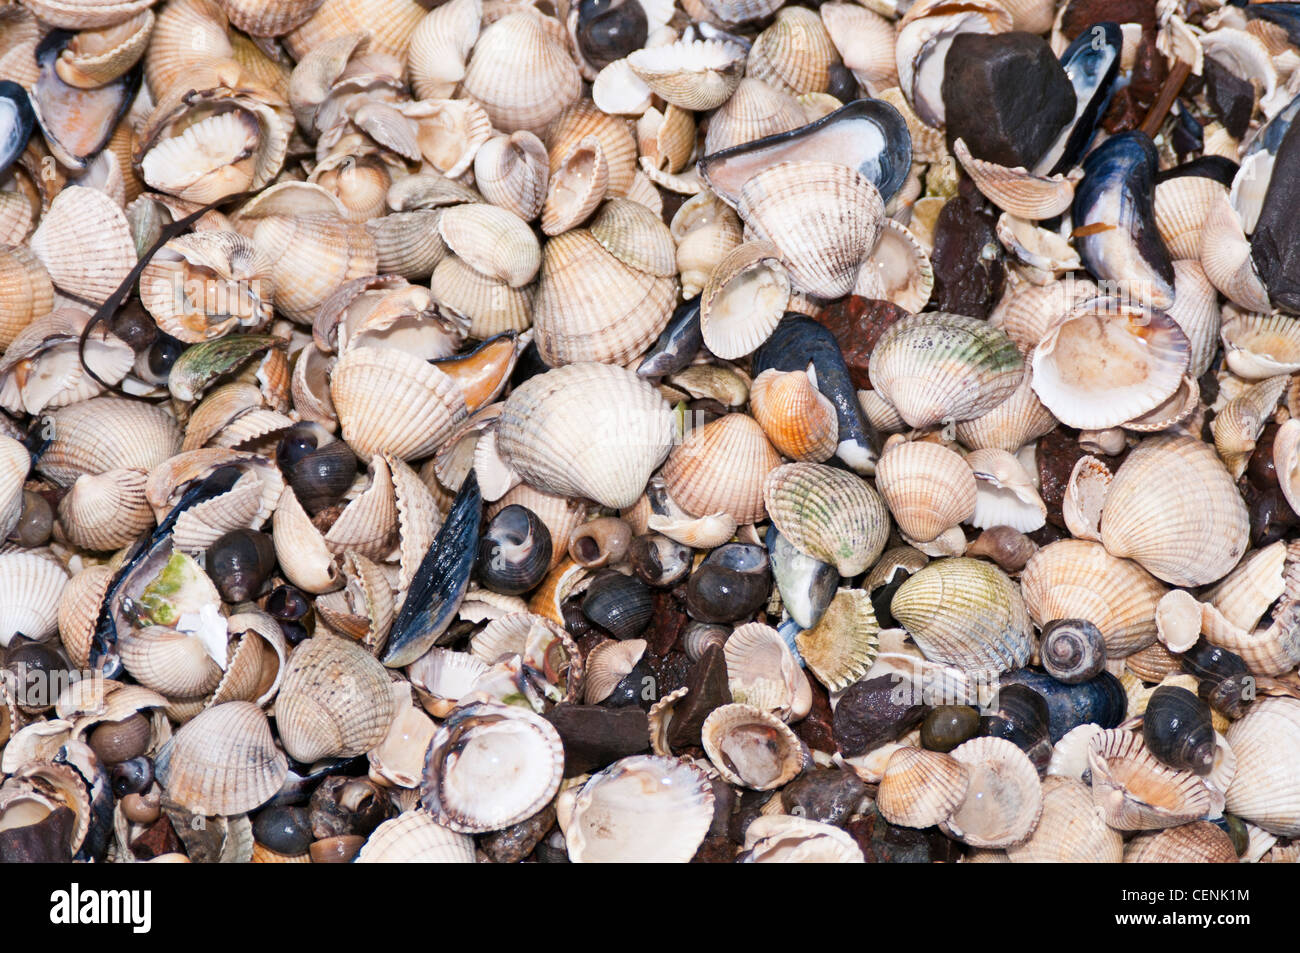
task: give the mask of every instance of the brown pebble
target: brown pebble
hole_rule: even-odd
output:
[[[310,847],[309,852],[314,863],[350,863],[365,843],[366,838],[358,835],[344,835],[325,839],[314,842]]]
[[[142,794],[130,794],[121,799],[121,805],[124,816],[131,822],[141,824],[153,824],[161,814],[161,796],[156,790]]]

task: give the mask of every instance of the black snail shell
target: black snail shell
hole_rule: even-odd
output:
[[[148,757],[138,756],[113,765],[110,776],[114,795],[120,799],[132,794],[144,793],[154,782],[153,762]]]
[[[613,571],[607,571],[593,580],[586,591],[582,603],[582,614],[593,624],[608,632],[618,640],[638,637],[649,623],[653,615],[654,597],[652,592],[640,579]]]
[[[346,442],[335,439],[325,442],[329,435],[315,425],[301,424],[290,429],[277,448],[276,458],[287,481],[305,510],[312,516],[339,502],[351,486],[357,474],[357,459]]]
[[[272,806],[261,811],[253,821],[253,831],[256,841],[273,851],[284,855],[295,856],[305,853],[313,840],[309,810],[303,807],[289,806]]]
[[[53,642],[33,642],[19,635],[15,637],[4,656],[4,667],[12,680],[12,684],[20,689],[20,710],[29,713],[44,711],[54,707],[58,695],[45,687],[60,684],[71,666]]]
[[[1050,621],[1042,630],[1040,653],[1043,666],[1056,680],[1068,684],[1078,684],[1095,676],[1104,668],[1106,657],[1104,640],[1100,631],[1093,623],[1082,619],[1065,619]]]
[[[258,596],[275,569],[276,561],[274,545],[269,535],[245,527],[227,532],[214,542],[208,552],[209,573],[223,600],[229,603],[243,602]]]
[[[489,523],[479,543],[476,571],[481,584],[489,590],[506,595],[520,595],[536,587],[547,574],[552,556],[552,539],[544,522],[531,510],[517,503],[503,508]]]
[[[1208,774],[1214,763],[1216,740],[1209,706],[1187,689],[1175,686],[1162,686],[1155,690],[1149,700],[1143,718],[1143,737],[1147,747],[1162,762],[1180,770],[1189,770],[1200,775]]]
[[[648,37],[648,23],[644,10],[636,0],[581,0],[578,6],[577,44],[582,55],[597,71],[643,47]]]
[[[1205,679],[1198,684],[1198,696],[1205,700],[1213,710],[1217,711],[1231,719],[1236,719],[1244,715],[1247,707],[1255,699],[1256,687],[1254,676],[1248,674],[1238,674],[1216,681]]]
[[[629,547],[628,555],[636,576],[649,585],[657,587],[670,587],[683,579],[692,567],[692,552],[688,547],[657,533],[648,533],[634,538]]]
[[[976,709],[967,705],[945,705],[936,707],[927,714],[921,726],[921,745],[925,749],[946,753],[973,737],[980,731],[980,715]]]
[[[1000,688],[997,698],[997,708],[992,714],[981,717],[981,735],[1002,738],[1012,742],[1024,751],[1040,772],[1044,770],[1052,755],[1052,742],[1050,736],[1050,715],[1047,702],[1042,694],[1023,684],[1010,684]]]
[[[173,365],[187,347],[185,343],[172,336],[160,331],[152,343],[137,362],[137,371],[144,372],[140,375],[152,383],[162,384],[166,382]]]
[[[772,580],[767,552],[763,547],[749,544],[733,543],[722,546],[710,553],[690,578],[687,590],[687,611],[695,619],[706,622],[729,622],[746,618],[765,604],[771,592]]]
[[[54,520],[52,508],[44,496],[25,489],[22,494],[22,504],[18,520],[10,534],[9,538],[20,546],[26,548],[42,546],[49,540]]]
[[[1012,684],[1023,684],[1033,689],[1046,700],[1049,712],[1050,738],[1053,745],[1072,729],[1082,724],[1093,722],[1106,729],[1117,727],[1125,717],[1128,705],[1127,695],[1121,681],[1106,670],[1084,682],[1072,685],[1060,682],[1047,674],[1026,667],[1003,674],[999,679],[1003,688]]]

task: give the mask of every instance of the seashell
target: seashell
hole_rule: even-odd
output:
[[[797,648],[805,664],[829,691],[839,691],[861,678],[870,668],[877,654],[879,626],[876,619],[869,594],[861,589],[840,589],[815,625],[798,633],[795,638]]]
[[[506,210],[483,204],[467,204],[450,207],[442,212],[438,225],[439,232],[448,248],[467,264],[483,275],[506,283],[514,289],[532,281],[541,265],[541,250],[536,238],[522,219]]]
[[[1226,732],[1227,740],[1237,758],[1237,771],[1227,791],[1226,810],[1277,836],[1294,837],[1300,830],[1300,798],[1292,776],[1294,762],[1291,756],[1300,740],[1300,703],[1293,698],[1270,698],[1259,699],[1252,704],[1245,715],[1231,725]]]
[[[518,131],[508,136],[498,135],[484,143],[475,154],[474,169],[476,186],[488,201],[509,211],[525,221],[531,221],[540,214],[547,193],[550,174],[545,146],[537,136],[527,131]]]
[[[1047,332],[1033,353],[1033,386],[1043,404],[1067,426],[1095,429],[1116,426],[1154,409],[1177,389],[1188,366],[1189,343],[1181,328],[1165,313],[1127,305],[1118,301],[1101,300],[1082,305]]]
[[[1246,509],[1229,475],[1210,448],[1192,437],[1157,437],[1146,440],[1133,451],[1117,471],[1106,498],[1101,520],[1101,540],[1111,554],[1133,559],[1158,578],[1177,586],[1204,586],[1221,578],[1236,564],[1248,546],[1249,525]],[[1163,488],[1173,485],[1181,488],[1178,498],[1171,501]]]
[[[412,88],[419,99],[438,99],[452,96],[458,83],[464,79],[467,59],[479,34],[482,15],[482,0],[454,0],[430,12],[421,19],[411,35],[408,56],[408,69]]]
[[[17,550],[0,554],[0,630],[0,647],[7,648],[14,637],[20,635],[37,642],[43,641],[55,633],[58,626],[58,610],[60,597],[70,576],[58,562],[32,552]]]
[[[1254,629],[1276,600],[1282,596],[1287,586],[1286,568],[1292,563],[1287,544],[1281,540],[1246,555],[1238,566],[1215,586],[1201,594],[1201,599],[1215,607],[1231,625],[1248,631]]]
[[[764,483],[770,472],[780,465],[780,459],[755,420],[742,414],[729,414],[700,428],[691,430],[669,455],[662,468],[665,487],[673,499],[690,514],[697,516],[724,513],[730,516],[739,524],[759,522],[764,516]]]
[[[758,78],[747,77],[742,79],[732,95],[710,118],[704,142],[704,151],[707,156],[745,143],[787,132],[803,126],[806,122],[803,111],[799,104],[788,92],[775,88]]]
[[[525,507],[514,505],[506,507],[493,516],[479,544],[477,571],[481,583],[490,590],[508,595],[520,595],[529,591],[539,584],[550,568],[552,553],[552,541],[546,525],[533,513]]]
[[[503,405],[497,439],[501,455],[524,479],[545,492],[585,497],[614,508],[630,506],[639,497],[650,475],[668,453],[672,431],[671,411],[651,386],[631,372],[605,365],[575,364],[547,372],[517,387]]]
[[[119,636],[118,645],[124,667],[142,685],[169,696],[180,697],[202,696],[213,690],[221,680],[226,650],[224,643],[220,648],[221,665],[214,659],[204,639],[197,635],[157,625],[136,630]],[[211,604],[219,604],[219,598],[213,588],[210,593]],[[223,620],[220,628],[226,628]]]
[[[1247,463],[1259,437],[1271,417],[1289,382],[1288,376],[1280,375],[1246,387],[1236,396],[1226,402],[1212,421],[1211,427],[1216,451],[1234,479],[1239,479],[1245,471]]]
[[[548,235],[558,235],[584,223],[594,212],[607,193],[609,178],[609,168],[600,141],[594,136],[585,136],[569,150],[550,178],[547,195],[542,210],[542,229]]]
[[[825,162],[782,162],[767,168],[750,178],[742,187],[737,209],[741,218],[760,237],[775,243],[795,285],[812,295],[829,298],[841,297],[852,288],[862,261],[879,239],[884,210],[880,193],[865,176],[843,166]]]
[[[878,96],[885,90],[899,85],[895,53],[895,29],[892,23],[879,13],[856,4],[835,2],[822,5],[819,10],[823,23],[845,66],[871,95]]]
[[[1143,715],[1143,738],[1148,750],[1163,763],[1178,770],[1186,770],[1199,775],[1207,775],[1213,766],[1215,758],[1216,740],[1209,706],[1195,694],[1187,689],[1175,686],[1160,686],[1148,699]]]
[[[363,225],[348,222],[332,215],[305,214],[300,216],[269,215],[254,221],[252,233],[253,243],[271,258],[275,309],[291,319],[306,323],[314,319],[318,309],[339,286],[348,281],[377,273],[378,262],[376,241]]]
[[[544,361],[553,366],[584,361],[623,363],[645,350],[664,328],[672,312],[676,295],[676,279],[658,276],[629,267],[608,251],[591,231],[577,230],[553,238],[545,245],[534,314],[537,347]]]
[[[717,40],[682,40],[671,44],[637,50],[627,57],[627,63],[635,75],[666,101],[683,109],[701,111],[718,108],[733,94],[745,70],[745,51],[733,43]]]
[[[1021,382],[1025,365],[1009,336],[973,318],[936,312],[902,318],[885,329],[872,352],[869,370],[872,387],[895,407],[910,427],[923,428],[947,421],[961,421],[980,417],[1006,400]],[[936,380],[944,381],[944,387],[935,387]]]
[[[384,739],[396,714],[386,671],[369,653],[353,642],[328,634],[319,634],[297,646],[289,659],[276,701],[277,726],[286,751],[298,761],[310,763],[326,757],[350,757],[367,752]]]
[[[0,248],[0,346],[7,351],[19,333],[36,319],[50,312],[53,306],[53,286],[43,264],[29,248],[19,246],[11,248]]]
[[[1094,804],[1100,809],[1107,824],[1117,830],[1154,830],[1172,827],[1202,818],[1223,808],[1222,795],[1207,786],[1193,773],[1169,768],[1157,761],[1137,735],[1119,730],[1106,730],[1094,736],[1088,750],[1088,762],[1091,773]]]
[[[982,416],[955,423],[955,435],[961,443],[973,450],[1000,450],[1015,453],[1027,444],[1051,431],[1056,425],[1056,419],[1038,398],[1032,387],[1032,368],[1026,365],[1024,377],[1012,395]]]
[[[971,468],[959,454],[938,444],[918,441],[896,443],[886,449],[876,466],[876,486],[902,532],[921,542],[931,542],[945,531],[971,518],[976,511],[976,480]]]
[[[785,312],[790,292],[790,280],[775,245],[768,242],[748,242],[735,247],[717,263],[703,290],[700,305],[700,327],[705,343],[714,354],[725,359],[736,359],[751,353],[770,335]]]
[[[967,766],[946,754],[910,746],[898,747],[890,756],[880,782],[877,804],[882,816],[891,823],[906,827],[927,828],[947,820],[966,798],[971,776]]]
[[[980,560],[958,557],[936,560],[916,572],[901,585],[890,602],[890,612],[930,660],[971,670],[1003,671],[1025,665],[1032,648],[1032,624],[1019,588],[998,568]]]
[[[1024,842],[1035,829],[1043,810],[1043,795],[1036,770],[1024,752],[1004,738],[978,737],[959,745],[949,756],[967,767],[969,784],[965,798],[952,815],[940,824],[940,830],[972,846],[988,848],[1011,847]]]
[[[1025,842],[1007,848],[1008,858],[1014,863],[1116,863],[1125,858],[1125,845],[1120,834],[1108,826],[1095,811],[1088,787],[1075,778],[1061,777],[1044,778],[1042,789],[1043,809],[1033,833]]]
[[[492,122],[486,109],[474,100],[424,100],[401,105],[398,112],[414,125],[416,145],[419,153],[430,166],[449,178],[460,176],[471,167],[477,150],[492,136]]]
[[[778,452],[795,461],[821,463],[833,456],[836,450],[838,429],[834,405],[814,386],[805,371],[785,372],[769,368],[759,374],[750,385],[750,411]]]
[[[1056,680],[1066,684],[1077,684],[1093,678],[1105,668],[1106,656],[1105,642],[1100,630],[1092,623],[1083,619],[1057,619],[1043,625],[1040,649],[1040,655],[1044,669]]]
[[[146,474],[142,471],[131,469],[114,469],[101,474],[85,474],[77,478],[69,492],[60,500],[58,510],[60,523],[70,542],[82,548],[104,551],[116,550],[131,543],[154,524],[154,515],[145,495]]]
[[[1226,366],[1237,376],[1250,380],[1266,379],[1281,374],[1291,374],[1300,369],[1300,321],[1279,314],[1235,313],[1223,322],[1220,334],[1223,344]]]
[[[61,308],[38,318],[17,334],[0,363],[0,405],[13,413],[38,413],[100,395],[109,386],[119,383],[130,369],[133,356],[130,346],[103,328],[98,333],[86,332],[91,320],[90,314],[80,309]],[[87,336],[84,352],[80,344],[83,333]],[[92,371],[100,380],[90,377]]]
[[[461,83],[461,91],[483,106],[496,129],[508,133],[524,130],[540,134],[565,107],[581,96],[581,76],[567,53],[546,26],[546,18],[531,11],[508,14],[484,28],[476,41]]]
[[[769,473],[764,488],[764,501],[769,517],[782,535],[800,552],[836,566],[841,576],[851,577],[866,571],[883,552],[888,532],[888,512],[880,496],[863,480],[849,473],[818,464],[794,463],[778,467]]]
[[[906,228],[892,219],[885,219],[884,228],[874,249],[859,270],[853,293],[868,297],[887,300],[909,311],[921,311],[929,300],[934,284],[934,274],[927,252],[919,240]]]
[[[432,274],[431,287],[434,299],[445,309],[469,319],[468,334],[476,339],[485,340],[510,331],[524,331],[531,324],[534,295],[533,286],[513,290],[506,282],[487,277],[452,255],[439,261]]]
[[[617,861],[686,863],[694,856],[709,829],[714,809],[713,791],[705,773],[693,763],[670,758],[639,755],[622,759],[590,777],[577,789],[563,826],[569,859],[576,864]]]
[[[479,679],[488,669],[488,663],[476,655],[434,646],[407,667],[407,673],[425,709],[436,718],[445,718],[465,698],[472,692]]]
[[[599,704],[609,698],[623,678],[632,672],[644,654],[648,643],[640,639],[608,640],[599,644],[590,651],[586,659],[586,677],[584,681],[584,702],[589,705]]]
[[[1211,208],[1218,197],[1227,193],[1226,187],[1215,179],[1199,175],[1178,175],[1158,183],[1154,192],[1154,206],[1155,224],[1174,261],[1200,261],[1202,246],[1202,230]]]
[[[341,36],[354,33],[370,33],[370,51],[404,58],[414,32],[425,14],[424,8],[412,0],[324,0],[310,19],[284,36],[282,41],[291,56],[299,62],[307,52]]]
[[[275,745],[266,716],[253,703],[237,701],[213,706],[185,723],[163,747],[155,762],[155,773],[170,798],[194,814],[230,816],[252,811],[268,801],[280,788],[288,773],[287,758]]]
[[[1233,303],[1248,311],[1267,313],[1271,310],[1269,297],[1253,260],[1249,242],[1244,234],[1240,219],[1232,206],[1226,193],[1219,193],[1212,201],[1201,227],[1200,263],[1209,282]]]
[[[848,833],[831,825],[792,815],[777,814],[757,817],[746,828],[744,846],[743,863],[864,863],[861,849]]]
[[[801,771],[803,759],[799,741],[792,731],[777,717],[750,705],[732,703],[715,708],[704,721],[702,728],[703,745],[710,760],[724,779],[731,783],[756,790],[771,790],[787,783]]]
[[[440,210],[422,209],[410,212],[396,212],[364,223],[374,242],[378,272],[382,274],[396,274],[411,280],[429,278],[437,264],[447,257],[447,249],[436,228],[441,214]]]
[[[558,789],[563,771],[564,753],[560,738],[551,724],[529,710],[492,702],[477,702],[455,709],[439,728],[427,752],[420,804],[443,826],[462,833],[476,833],[503,829],[533,815],[550,801]]]
[[[608,172],[608,194],[612,197],[626,196],[636,174],[637,160],[637,142],[626,121],[603,113],[588,100],[580,99],[569,106],[554,120],[545,137],[548,154],[549,176],[554,177],[570,155],[584,139],[591,135],[598,143]]]
[[[355,863],[476,863],[473,839],[467,835],[454,832],[440,825],[426,812],[412,809],[382,823],[371,833],[356,856]]]
[[[234,232],[208,231],[173,238],[154,255],[140,277],[141,301],[164,332],[189,343],[220,337],[238,326],[259,327],[269,321],[274,290],[271,261],[250,240]]]
[[[1047,508],[1035,488],[1034,479],[1010,452],[993,449],[974,450],[964,461],[974,474],[976,489],[976,501],[970,523],[979,528],[1005,526],[1024,532],[1031,532],[1045,525]]]
[[[101,605],[116,572],[106,565],[87,567],[74,575],[65,584],[59,597],[57,621],[60,639],[72,663],[84,668],[88,665],[91,643],[98,620]]]
[[[761,623],[750,623],[737,627],[727,638],[724,647],[729,689],[733,701],[773,713],[784,720],[797,720],[806,714],[812,702],[811,687],[786,643],[774,629]]]
[[[1038,175],[1022,167],[1011,168],[974,157],[962,139],[958,138],[952,145],[953,154],[982,194],[1000,208],[1019,218],[1034,221],[1051,219],[1070,208],[1075,198],[1074,186],[1062,175]]]
[[[1197,821],[1192,823],[1166,829],[1154,834],[1143,834],[1132,839],[1125,847],[1122,858],[1125,863],[1238,863],[1238,857],[1231,838],[1213,822]]]
[[[250,0],[221,0],[221,6],[233,25],[250,35],[260,37],[280,36],[299,27],[314,15],[323,0],[274,0],[270,2],[254,2]]]
[[[997,220],[996,234],[1003,247],[1025,267],[1023,273],[1030,281],[1041,283],[1082,268],[1082,263],[1077,253],[1061,235],[1054,231],[1038,227],[1033,223],[1004,212]]]
[[[814,11],[796,7],[787,7],[778,11],[774,22],[760,33],[751,47],[746,64],[746,75],[755,77],[794,95],[825,91],[829,82],[831,66],[838,58],[836,49],[821,19]]]
[[[1190,351],[1187,375],[1197,379],[1208,369],[1218,349],[1220,318],[1217,294],[1198,261],[1177,259],[1173,263],[1176,296],[1173,304],[1166,313],[1178,324],[1188,339]]]
[[[590,232],[605,249],[622,263],[638,271],[661,277],[672,277],[676,272],[675,251],[671,233],[664,225],[660,217],[639,203],[627,198],[612,198],[603,204],[590,225]]]
[[[115,469],[148,470],[177,453],[180,449],[181,435],[174,418],[163,409],[132,400],[113,397],[98,397],[55,410],[49,417],[51,441],[37,464],[37,470],[61,485],[70,486],[81,474],[99,474]]]
[[[120,285],[134,266],[136,257],[129,227],[121,210],[103,191],[70,185],[59,193],[42,216],[40,224],[30,238],[30,249],[44,266],[55,286],[66,293],[98,304],[104,302]]]

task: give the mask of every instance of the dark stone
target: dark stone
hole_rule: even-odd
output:
[[[1067,39],[1072,40],[1093,24],[1108,21],[1119,23],[1140,23],[1144,30],[1154,30],[1156,25],[1156,0],[1070,0],[1065,9],[1062,19],[1061,29]]]
[[[815,316],[815,320],[830,330],[838,343],[854,386],[859,389],[871,389],[868,373],[870,354],[886,328],[910,312],[890,302],[850,295],[831,304]]]
[[[1278,150],[1261,214],[1251,240],[1252,255],[1257,269],[1275,307],[1291,312],[1300,312],[1300,217],[1295,212],[1300,206],[1300,122],[1293,122],[1283,138]]]
[[[824,823],[840,826],[851,816],[867,791],[867,785],[851,771],[837,768],[823,768],[806,772],[783,788],[781,793],[782,803],[788,813]]]
[[[1204,59],[1204,69],[1207,102],[1214,116],[1218,119],[1233,138],[1240,140],[1248,129],[1255,102],[1255,91],[1251,83],[1239,77],[1210,57]]]
[[[1246,472],[1248,480],[1258,489],[1269,490],[1279,487],[1274,458],[1274,442],[1280,425],[1275,422],[1270,422],[1265,427],[1257,441],[1256,446],[1249,459]]]
[[[855,757],[900,737],[922,721],[927,711],[927,706],[909,704],[907,685],[895,676],[885,675],[854,683],[841,696],[834,712],[833,721],[834,738],[841,754],[846,757]]]
[[[1249,512],[1251,545],[1255,548],[1262,548],[1285,537],[1297,524],[1297,518],[1278,486],[1261,489],[1248,482],[1241,483],[1241,491]]]
[[[167,815],[161,813],[157,820],[144,829],[130,844],[131,851],[138,860],[148,860],[158,856],[174,853],[186,853]]]
[[[614,709],[592,706],[560,703],[544,715],[560,735],[565,751],[565,776],[570,777],[598,770],[621,758],[645,752],[649,747],[649,727],[645,712],[635,707]]]
[[[691,669],[686,682],[687,694],[676,703],[668,730],[668,741],[671,748],[683,747],[701,744],[701,728],[704,721],[713,710],[732,701],[723,649],[717,645],[711,645]]]
[[[253,822],[253,832],[256,840],[277,853],[294,856],[307,852],[313,839],[308,808],[285,806],[273,806],[260,811]]]
[[[647,655],[645,660],[652,682],[643,683],[639,703],[643,709],[647,710],[662,697],[688,684],[693,664],[685,653],[675,651],[663,656]]]
[[[738,803],[738,795],[735,788],[720,778],[714,778],[711,782],[711,787],[714,798],[714,815],[708,833],[711,836],[727,837],[731,828],[731,820]]]
[[[13,827],[0,831],[0,863],[67,863],[72,861],[71,844],[76,825],[76,818],[72,811],[64,807],[58,807],[40,822],[18,827]]]
[[[856,839],[867,863],[924,863],[955,862],[961,854],[960,846],[945,836],[938,828],[916,829],[900,827],[891,824],[874,811],[848,822],[844,829]]]
[[[832,726],[832,712],[826,690],[816,679],[809,679],[812,692],[812,705],[808,715],[792,726],[797,737],[811,749],[833,754],[836,750]]]
[[[649,628],[643,635],[648,644],[648,651],[656,655],[665,655],[678,644],[679,639],[689,620],[684,608],[680,605],[671,592],[655,589],[653,614]]]
[[[549,804],[540,811],[528,818],[502,830],[491,832],[479,838],[478,846],[494,863],[518,863],[531,853],[554,826],[556,819],[556,812],[553,804]]]
[[[1105,131],[1113,135],[1139,128],[1145,116],[1145,110],[1137,100],[1131,87],[1125,86],[1117,91],[1113,96],[1101,124]]]
[[[1005,279],[1004,251],[996,235],[997,216],[972,187],[945,203],[936,222],[931,260],[935,280],[931,301],[933,309],[986,319],[1001,295]]]
[[[945,61],[942,93],[947,119],[948,145],[961,137],[975,157],[1009,167],[1032,167],[1075,116],[1076,102],[1074,87],[1045,39],[1026,32],[996,34],[960,33],[953,39]]]
[[[725,837],[716,836],[709,836],[704,839],[690,863],[734,863],[738,851],[737,845]]]

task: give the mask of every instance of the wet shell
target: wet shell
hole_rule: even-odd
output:
[[[905,628],[928,659],[972,670],[1003,671],[1025,665],[1032,649],[1033,627],[1018,586],[997,567],[982,560],[959,557],[936,560],[919,570],[900,586],[890,604],[890,613]]]
[[[506,15],[489,25],[477,39],[462,82],[462,90],[485,108],[495,128],[506,133],[523,130],[540,134],[561,111],[580,96],[582,81],[578,70],[552,31],[547,29],[543,17],[530,11]]]
[[[555,176],[568,156],[584,138],[591,135],[598,143],[607,168],[607,193],[614,198],[627,195],[636,173],[637,159],[637,143],[626,121],[603,113],[588,100],[582,98],[566,108],[555,120],[545,134],[549,176]]]
[[[20,246],[12,248],[0,248],[0,348],[8,349],[15,337],[35,319],[49,313],[53,306],[54,289],[46,269],[30,249]]]
[[[1249,544],[1249,521],[1246,508],[1231,478],[1211,448],[1192,437],[1156,437],[1141,443],[1119,468],[1106,497],[1101,520],[1101,541],[1112,555],[1132,558],[1155,576],[1174,585],[1195,587],[1216,581],[1234,567]],[[1172,500],[1167,492],[1170,486],[1180,487],[1178,495]]]
[[[704,748],[711,762],[727,782],[756,790],[772,790],[792,780],[802,769],[802,753],[798,738],[780,719],[751,705],[731,704],[715,708],[705,720],[701,730]]]
[[[819,464],[796,463],[780,466],[768,475],[764,489],[764,500],[769,517],[782,535],[803,554],[836,565],[841,576],[850,577],[864,572],[883,552],[889,529],[888,511],[879,494],[865,481],[850,473]]]
[[[1215,199],[1228,191],[1223,184],[1207,176],[1179,175],[1157,184],[1154,191],[1155,224],[1173,259],[1199,261],[1201,254],[1202,228]]]
[[[744,72],[745,52],[737,45],[719,40],[682,40],[665,46],[645,48],[634,52],[626,58],[632,71],[657,94],[668,102],[688,110],[704,111],[720,107],[734,92]]]
[[[453,0],[433,10],[421,20],[411,36],[408,59],[411,86],[419,99],[450,97],[464,76],[467,58],[479,34],[482,11],[482,0]]]
[[[1004,333],[975,318],[936,312],[905,317],[889,326],[881,336],[871,355],[869,371],[872,386],[895,407],[910,427],[923,428],[948,421],[962,421],[980,417],[1008,399],[1022,380],[1025,365],[1013,341]]]
[[[1042,403],[1032,388],[1032,369],[1027,366],[1023,380],[1011,396],[986,413],[979,417],[957,423],[954,430],[957,439],[972,450],[991,449],[1015,453],[1028,443],[1049,432],[1056,426],[1057,420]]]
[[[906,745],[894,751],[886,765],[877,796],[877,805],[883,817],[891,823],[906,827],[927,828],[947,820],[965,799],[970,781],[969,771],[961,762],[946,754]]]
[[[1038,824],[1043,807],[1043,795],[1037,771],[1026,754],[1008,740],[991,737],[977,737],[960,745],[951,752],[951,757],[967,767],[970,779],[966,797],[949,819],[940,825],[945,832],[974,847],[994,848],[1009,847],[1025,841]]]
[[[1166,588],[1136,563],[1113,556],[1098,543],[1082,540],[1060,540],[1042,548],[1028,560],[1021,579],[1026,605],[1035,623],[1041,626],[1058,619],[1083,619],[1095,625],[1102,633],[1108,658],[1122,658],[1154,643],[1156,635],[1155,611]]]
[[[829,691],[843,690],[863,676],[875,660],[879,645],[878,635],[880,628],[868,593],[860,589],[841,589],[834,597],[816,625],[797,634],[795,640],[800,656],[806,665]]]
[[[1035,480],[1015,456],[1005,450],[974,450],[965,461],[974,474],[976,485],[976,503],[970,523],[978,528],[1009,527],[1020,532],[1032,532],[1042,527],[1046,520],[1047,509],[1035,487]]]
[[[1234,313],[1229,308],[1229,315],[1223,322],[1220,333],[1227,367],[1237,376],[1250,380],[1257,380],[1281,374],[1291,374],[1300,369],[1300,321],[1280,314]]]
[[[414,32],[426,11],[416,0],[324,0],[310,19],[284,36],[283,41],[289,53],[298,61],[308,52],[340,36],[357,33],[370,35],[370,50],[404,58]]]
[[[1223,807],[1223,797],[1190,772],[1178,771],[1161,764],[1145,747],[1139,735],[1113,728],[1099,733],[1092,739],[1088,755],[1094,803],[1102,812],[1107,824],[1117,830],[1150,830],[1172,827],[1202,818]]]
[[[30,250],[40,259],[55,286],[69,294],[98,304],[106,300],[125,279],[136,261],[135,248],[125,216],[115,202],[103,192],[85,187],[70,186],[59,193],[42,217],[40,225],[30,239]]]
[[[691,762],[663,757],[637,756],[621,759],[588,779],[577,791],[563,827],[570,860],[575,863],[626,862],[686,863],[693,857],[707,833],[713,817],[713,792],[706,773]]]
[[[794,461],[820,463],[833,456],[837,446],[837,421],[834,405],[813,384],[805,371],[784,372],[770,369],[759,374],[750,387],[750,411],[778,452]]]
[[[537,347],[544,361],[552,366],[583,361],[623,363],[643,352],[665,328],[675,305],[677,287],[675,277],[661,277],[630,267],[611,254],[590,231],[579,229],[553,238],[545,244],[534,313]]]
[[[657,391],[630,371],[607,365],[582,363],[559,368],[533,378],[516,388],[503,405],[497,436],[498,449],[510,466],[537,489],[563,496],[585,497],[612,508],[630,507],[639,498],[649,477],[667,455],[673,435],[672,413]]]
[[[661,470],[665,487],[672,499],[690,514],[699,517],[720,513],[727,513],[739,524],[760,522],[765,516],[763,490],[767,475],[782,463],[759,425],[751,418],[742,414],[729,414],[700,428],[692,429],[669,455]]]
[[[542,141],[530,131],[519,131],[507,136],[497,136],[483,144],[475,154],[474,169],[476,186],[488,201],[512,212],[524,221],[530,221],[540,214],[547,191],[549,172],[547,153]]]
[[[1132,839],[1124,850],[1123,859],[1125,863],[1163,864],[1188,863],[1238,863],[1238,858],[1231,837],[1215,824],[1207,821],[1198,821],[1150,834],[1140,835]]]
[[[972,156],[964,141],[959,138],[953,145],[953,154],[984,196],[1000,208],[1020,218],[1035,221],[1053,218],[1070,208],[1074,198],[1074,186],[1062,175],[1044,176],[1035,174],[1022,167],[1010,168]]]
[[[845,295],[856,281],[861,262],[878,242],[885,210],[879,191],[863,175],[844,166],[823,162],[783,162],[767,168],[750,178],[742,187],[736,211],[757,236],[775,243],[796,287],[814,296],[834,298]]]
[[[383,740],[396,713],[386,671],[373,656],[352,641],[322,633],[299,645],[290,657],[276,702],[277,727],[286,750],[297,760],[308,764],[325,757],[351,757],[368,751]]]
[[[1119,833],[1106,825],[1094,808],[1091,794],[1087,786],[1075,778],[1049,777],[1043,780],[1043,809],[1038,824],[1029,839],[1018,845],[1008,848],[1008,858],[1014,863],[1117,863],[1126,858],[1123,839]]]
[[[1290,698],[1265,698],[1254,703],[1243,717],[1228,727],[1227,740],[1237,758],[1237,771],[1227,791],[1227,811],[1279,836],[1294,837],[1300,834],[1300,792],[1295,775],[1295,753],[1300,746],[1300,701]]]
[[[837,827],[798,816],[779,814],[758,816],[746,827],[742,863],[789,863],[794,864],[865,863],[861,848],[847,832]]]
[[[976,510],[976,481],[971,469],[961,455],[939,444],[918,441],[897,443],[887,448],[877,464],[876,486],[902,532],[921,542],[930,542],[946,530],[970,519]]]
[[[286,756],[275,745],[267,718],[256,705],[246,702],[229,702],[206,710],[182,726],[164,747],[155,764],[156,774],[171,798],[196,815],[236,815],[254,810],[275,795],[287,776],[288,766]]]
[[[750,50],[746,66],[746,75],[763,80],[794,95],[824,92],[828,85],[831,65],[838,59],[837,51],[821,19],[814,11],[800,7],[785,7],[778,12],[775,21],[756,38]]]

